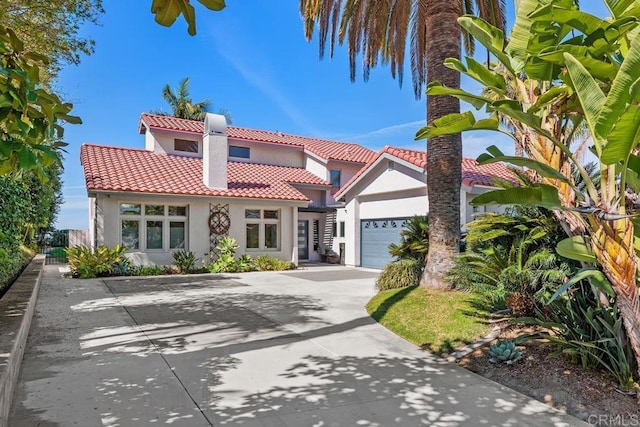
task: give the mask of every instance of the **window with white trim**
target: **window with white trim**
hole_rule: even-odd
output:
[[[177,151],[192,153],[198,153],[198,141],[181,139],[174,139],[174,150]]]
[[[229,157],[232,157],[248,159],[250,158],[250,148],[248,147],[236,146],[230,145],[228,149],[228,153]]]
[[[258,209],[245,209],[245,247],[249,250],[278,250],[280,247],[280,210]]]
[[[339,170],[330,170],[330,182],[333,188],[340,188],[341,186],[341,171]]]
[[[186,241],[187,207],[159,204],[125,203],[120,203],[119,209],[120,217],[120,244],[130,250],[155,251],[164,251],[174,249],[187,249]]]

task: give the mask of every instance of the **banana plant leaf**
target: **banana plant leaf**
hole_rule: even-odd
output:
[[[566,258],[583,262],[596,263],[597,260],[583,236],[572,236],[557,243],[556,250],[558,254]]]
[[[472,206],[489,204],[508,205],[518,204],[519,205],[544,207],[548,209],[559,209],[562,207],[558,196],[557,188],[543,184],[538,184],[528,187],[515,187],[504,189],[488,191],[475,197],[470,203]]]

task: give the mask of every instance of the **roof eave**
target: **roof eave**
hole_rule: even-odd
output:
[[[336,200],[342,199],[349,192],[369,174],[369,172],[379,165],[384,160],[390,160],[397,163],[419,172],[424,173],[425,169],[416,165],[413,163],[400,158],[386,151],[382,151],[374,161],[368,165],[363,166],[367,168],[359,174],[357,178],[346,186],[340,189],[335,195]]]

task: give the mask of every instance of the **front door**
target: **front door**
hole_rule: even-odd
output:
[[[309,259],[309,249],[308,251],[309,243],[308,236],[309,224],[309,220],[298,220],[298,260],[305,260]]]

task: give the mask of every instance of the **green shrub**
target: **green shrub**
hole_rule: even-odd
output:
[[[538,319],[529,319],[529,323],[533,323],[545,327],[548,331],[536,335],[548,341],[557,348],[554,354],[562,354],[574,363],[578,363],[586,367],[599,367],[608,371],[618,382],[621,388],[625,390],[631,390],[635,388],[634,375],[636,371],[635,360],[629,340],[624,331],[622,320],[617,309],[612,306],[604,308],[594,295],[588,285],[582,284],[575,289],[570,296],[556,299],[550,303],[538,312]]]
[[[406,222],[405,227],[400,231],[401,239],[399,244],[389,244],[389,253],[398,260],[416,259],[423,268],[429,248],[428,233],[429,231],[428,216],[414,216]]]
[[[124,260],[126,248],[117,245],[111,249],[105,246],[100,246],[94,251],[85,246],[78,246],[66,249],[70,269],[73,277],[76,277],[84,279],[111,275],[118,269],[129,264]]]
[[[234,256],[227,253],[228,254],[220,254],[217,261],[209,265],[209,271],[213,273],[228,272],[226,273],[238,272],[238,263]]]
[[[182,250],[174,251],[172,255],[176,265],[177,269],[180,274],[187,274],[191,272],[194,268],[195,264],[197,260],[194,253],[191,251],[187,251],[180,249]]]
[[[216,247],[220,255],[230,255],[234,257],[239,246],[237,242],[234,238],[228,237],[223,237],[220,241]]]
[[[229,273],[238,272],[240,267],[238,262],[235,258],[236,252],[239,246],[234,238],[228,237],[223,237],[216,247],[219,255],[216,261],[208,266],[210,272],[214,273],[225,272]]]
[[[142,265],[133,267],[130,271],[130,275],[135,276],[156,276],[160,275],[173,274],[174,271],[171,266],[149,265]]]
[[[570,267],[565,263],[560,261],[554,253],[545,247],[533,251],[529,249],[532,242],[524,240],[514,241],[514,246],[506,249],[500,246],[471,250],[456,257],[454,266],[448,274],[447,279],[451,286],[457,289],[470,290],[484,295],[493,306],[502,306],[512,294],[517,294],[528,300],[528,305],[533,308],[537,304],[544,301],[550,294],[549,289],[553,289],[562,284],[571,271]]]
[[[447,279],[451,286],[458,289],[471,290],[485,296],[488,302],[495,307],[509,306],[516,315],[533,315],[536,306],[545,301],[550,294],[548,289],[555,289],[564,282],[567,276],[571,274],[573,266],[555,254],[555,241],[563,239],[558,221],[549,211],[539,208],[514,207],[510,209],[504,214],[487,213],[482,215],[467,225],[466,251],[455,258],[455,265],[448,274]]]
[[[387,264],[376,281],[376,288],[380,291],[384,290],[395,289],[418,285],[419,283],[423,267],[422,263],[416,259],[406,259]]]
[[[34,256],[34,252],[25,246],[23,245],[13,247],[12,249],[0,247],[0,296],[6,291],[11,283],[15,280],[22,270]]]
[[[247,254],[243,254],[237,261],[237,271],[240,272],[246,272],[255,271],[256,269],[255,263],[251,256]]]
[[[272,257],[268,255],[261,255],[256,257],[254,261],[256,268],[261,271],[279,271],[290,270],[294,267],[291,262]]]

